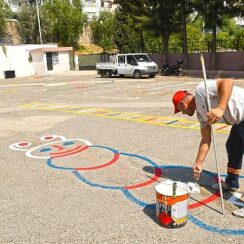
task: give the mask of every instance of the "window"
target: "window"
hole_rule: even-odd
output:
[[[55,64],[59,64],[59,61],[58,52],[52,52],[52,63]]]
[[[92,21],[95,16],[95,13],[93,12],[87,12],[88,20],[88,21]]]
[[[109,1],[102,1],[101,5],[104,9],[109,10],[111,7],[112,9],[112,2],[108,0]]]
[[[135,54],[134,56],[137,61],[140,62],[151,62],[150,58],[146,55],[144,54]]]
[[[96,6],[96,1],[94,0],[86,0],[85,2],[85,6],[89,7],[93,7]]]
[[[118,63],[125,63],[125,56],[118,56]]]
[[[132,55],[127,55],[127,63],[131,65],[137,65],[137,63],[135,59]]]

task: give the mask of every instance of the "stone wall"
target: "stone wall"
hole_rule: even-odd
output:
[[[80,38],[78,43],[80,44],[78,45],[85,45],[94,44],[92,34],[92,33],[89,23],[87,26],[86,24],[83,28],[83,32]]]
[[[18,45],[16,44],[21,44],[21,39],[18,33],[17,29],[17,25],[18,21],[14,19],[9,19],[7,22],[7,32],[8,36],[10,36],[12,43],[13,44]]]

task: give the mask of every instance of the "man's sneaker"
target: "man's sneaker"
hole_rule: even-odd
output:
[[[229,184],[225,182],[221,182],[223,192],[224,191],[238,191],[238,188],[230,186]],[[218,184],[213,184],[212,187],[213,190],[219,190],[219,184],[217,183]]]
[[[233,214],[234,215],[238,217],[240,217],[244,218],[244,207],[242,208],[241,208],[237,210],[234,211]]]

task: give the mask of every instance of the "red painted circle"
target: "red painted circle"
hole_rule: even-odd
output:
[[[220,194],[218,190],[217,191],[213,193],[213,194],[206,198],[201,201],[199,201],[195,203],[189,204],[188,208],[190,209],[194,209],[195,208],[200,207],[214,201],[215,200],[219,198]],[[218,182],[216,178],[217,177],[213,177],[216,182]]]
[[[47,136],[43,138],[46,140],[50,140],[54,138],[53,136]]]
[[[200,201],[195,202],[197,203],[192,203],[188,205],[188,209],[190,210],[191,209],[197,208],[205,205],[211,202],[212,202],[218,198],[219,198],[219,191],[217,191],[215,192],[208,197]],[[217,179],[214,177],[213,177],[216,182],[217,182]]]
[[[102,168],[112,164],[116,162],[119,158],[119,154],[117,153],[115,153],[113,159],[108,162],[107,163],[96,166],[90,167],[78,167],[73,170],[75,170],[79,171],[84,170],[92,170]]]
[[[21,142],[23,143],[19,143],[19,146],[24,147],[29,145],[31,143],[25,142]]]
[[[143,187],[150,184],[155,183],[162,174],[162,170],[160,168],[156,168],[155,166],[155,173],[153,177],[149,180],[144,182],[132,185],[131,185],[124,187],[124,188],[128,190],[133,189],[140,188],[138,187]],[[195,203],[192,203],[188,205],[189,210],[192,209],[200,207],[214,201],[219,198],[219,191],[216,191],[208,197],[202,200]],[[214,179],[217,183],[217,180],[214,176]]]
[[[155,173],[153,177],[149,180],[144,182],[132,185],[127,186],[123,187],[128,190],[130,189],[134,189],[138,188],[143,187],[150,184],[155,183],[161,175],[162,172],[160,168],[155,168]]]
[[[192,203],[188,205],[188,209],[190,209],[188,210],[200,207],[209,203],[212,202],[218,198],[219,198],[219,191],[217,191],[215,192],[208,197],[202,200],[195,203]],[[216,182],[217,182],[217,179],[214,177],[213,177]]]
[[[67,169],[71,170],[70,169],[78,171],[86,170],[90,170],[99,169],[110,165],[119,160],[120,154],[118,151],[112,150],[110,148],[104,147],[99,146],[99,148],[104,148],[113,152],[113,158],[109,161],[100,165],[89,167],[73,167],[75,168],[61,167],[63,170]],[[98,147],[96,146],[89,146],[87,145],[83,147],[77,147],[71,150],[59,153],[50,153],[51,164],[56,167],[52,162],[53,159],[58,158],[64,158],[62,157],[73,155],[73,154],[87,150],[89,148],[94,147]]]

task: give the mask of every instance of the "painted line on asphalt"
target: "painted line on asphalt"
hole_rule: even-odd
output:
[[[34,103],[25,104],[19,105],[19,107],[29,109],[50,111],[71,113],[81,115],[93,116],[113,119],[130,121],[135,122],[153,125],[162,126],[185,129],[198,130],[200,129],[199,124],[196,120],[190,120],[183,118],[167,116],[153,116],[149,115],[130,112],[113,111],[101,108],[97,108],[91,107],[92,108],[77,106],[67,106],[60,104],[50,104]],[[214,128],[215,132],[220,133],[228,134],[230,130],[231,126],[220,123],[215,123]]]

